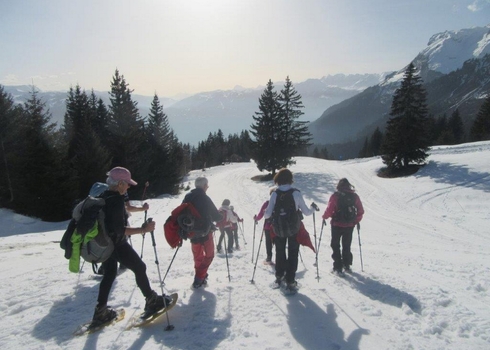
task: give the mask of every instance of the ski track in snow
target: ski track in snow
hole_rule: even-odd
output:
[[[315,227],[312,216],[305,217],[304,222],[313,242],[320,242],[318,261],[318,280],[314,252],[302,246],[297,275],[301,288],[295,296],[285,296],[269,287],[274,278],[274,268],[261,263],[265,257],[265,239],[260,243],[263,221],[254,228],[253,219],[268,196],[273,181],[258,183],[250,179],[260,173],[252,163],[231,164],[193,172],[183,181],[184,185],[203,175],[209,178],[209,194],[218,208],[225,197],[229,199],[240,217],[244,218],[245,245],[241,231],[239,237],[241,249],[228,256],[228,265],[224,254],[217,254],[209,271],[209,286],[192,291],[193,265],[189,242],[183,242],[165,279],[165,293],[178,292],[180,300],[167,316],[176,329],[165,333],[166,317],[145,328],[124,331],[127,322],[144,307],[144,300],[129,270],[116,278],[109,300],[111,306],[126,309],[126,319],[98,333],[83,337],[72,337],[73,330],[91,318],[96,301],[100,278],[93,275],[89,264],[85,264],[80,274],[69,273],[59,242],[67,223],[44,223],[0,209],[0,231],[1,301],[0,348],[7,349],[270,349],[490,349],[490,250],[489,223],[490,161],[490,141],[449,147],[437,147],[432,150],[429,164],[413,176],[395,179],[381,179],[374,175],[383,163],[375,158],[339,162],[299,157],[291,168],[295,177],[294,186],[301,190],[307,204],[315,201],[321,210],[315,213]],[[340,177],[347,177],[356,187],[366,210],[359,235],[354,231],[352,250],[354,257],[353,273],[341,278],[331,274],[330,222],[322,229],[321,217]],[[157,222],[155,247],[162,278],[176,252],[165,243],[162,226],[170,213],[182,200],[183,194],[149,200],[148,216]],[[144,241],[143,256],[152,287],[160,292],[155,252],[148,232]],[[140,254],[143,241],[141,236],[132,236],[133,247]],[[144,214],[136,213],[129,220],[135,225],[141,225]],[[359,236],[362,242],[364,272],[360,265]],[[255,264],[260,244],[259,260]]]

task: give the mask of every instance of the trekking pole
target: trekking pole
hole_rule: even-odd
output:
[[[318,261],[319,249],[321,245],[321,240],[323,232],[323,229],[326,223],[325,224],[325,220],[323,220],[319,239],[318,244],[318,248],[317,246],[315,261],[317,272],[317,277],[318,283],[320,278],[319,276],[319,274]]]
[[[142,260],[143,258],[143,252],[145,237],[145,233],[143,233],[142,238],[142,243],[141,252],[140,256]],[[149,184],[148,180],[145,184],[145,187],[142,195],[142,199],[141,200],[143,201],[145,196],[146,190],[149,185]],[[147,218],[147,210],[145,210],[144,222],[146,222]]]
[[[357,223],[358,238],[359,242],[360,256],[361,267],[361,271],[363,272],[363,268],[362,251],[361,247],[360,230],[360,223]]]
[[[250,281],[250,283],[254,284],[254,278],[256,270],[256,268],[259,256],[261,244],[263,239],[265,229],[262,230],[261,238],[259,244],[257,255],[254,267],[252,278]]]
[[[300,248],[298,248],[298,251],[300,259],[304,266],[307,271],[307,268],[303,260],[301,253]]]
[[[244,245],[248,245],[247,244],[244,233],[244,224],[242,220],[241,224],[243,225],[240,227],[239,225],[240,230],[241,229],[241,233],[244,241]]]
[[[251,261],[253,264],[254,253],[255,237],[256,228],[257,224],[257,221],[254,220],[254,226],[253,237],[253,241],[252,254]]]
[[[315,247],[315,251],[317,251],[317,238],[316,231],[315,216],[315,212],[313,212],[313,219],[314,233]]]
[[[231,282],[230,269],[229,270],[228,253],[227,245],[226,241],[228,237],[228,233],[225,231],[226,232],[226,236],[223,241],[224,242],[225,254],[226,262],[227,266],[228,276],[229,282]]]
[[[176,256],[179,249],[180,249],[181,245],[179,245],[176,250],[173,257],[165,274],[162,281],[162,284],[165,285],[165,283],[164,282],[167,275],[171,267]]]
[[[154,250],[155,258],[155,263],[157,266],[160,284],[161,291],[164,303],[165,308],[167,308],[167,304],[163,288],[163,283],[160,270],[157,252],[156,248],[156,244],[154,236],[154,231],[150,231],[151,236]],[[166,312],[167,323],[167,327],[164,329],[167,331],[173,330],[174,326],[170,324],[169,319],[168,312]],[[153,218],[148,218],[147,222],[151,222]]]

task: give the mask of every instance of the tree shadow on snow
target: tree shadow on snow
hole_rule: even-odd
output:
[[[228,337],[231,324],[231,315],[229,314],[223,319],[215,319],[216,307],[216,296],[204,289],[200,289],[190,292],[192,293],[187,304],[177,305],[168,313],[170,324],[176,327],[171,331],[162,331],[168,324],[167,319],[164,315],[151,325],[141,328],[141,334],[138,338],[127,350],[134,350],[143,348],[148,340],[153,337],[156,342],[161,344],[166,348],[192,350],[196,349],[205,350],[211,350],[216,348],[220,342]]]
[[[299,293],[292,297],[288,298],[288,321],[291,333],[304,349],[313,350],[317,349],[325,350],[336,349],[354,350],[358,349],[362,335],[369,334],[368,330],[360,328],[355,329],[345,340],[344,332],[339,326],[337,322],[337,315],[333,304],[328,304],[326,311],[322,310],[318,305],[305,295]]]
[[[324,203],[328,202],[329,194],[335,193],[335,188],[339,179],[333,177],[327,174],[323,174],[295,172],[294,175],[294,180],[293,187],[297,188],[302,192],[303,196],[309,198],[317,203]],[[309,205],[308,201],[306,204]]]
[[[418,299],[412,295],[390,286],[361,275],[357,273],[353,272],[350,274],[346,274],[345,279],[356,289],[364,295],[370,298],[370,299],[380,301],[386,304],[401,308],[405,303],[414,313],[421,314],[422,307]]]
[[[484,191],[486,192],[490,192],[490,173],[473,171],[464,166],[441,162],[430,161],[428,165],[421,169],[415,176],[418,177],[429,177],[440,183],[444,183],[460,187],[466,187]]]

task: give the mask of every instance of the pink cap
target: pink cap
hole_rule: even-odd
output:
[[[125,168],[121,167],[115,167],[106,174],[107,175],[111,178],[116,181],[124,181],[129,184],[133,186],[137,185],[137,181],[136,183],[132,178],[131,180],[131,174],[129,170]]]

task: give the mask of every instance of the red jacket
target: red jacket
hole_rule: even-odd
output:
[[[264,202],[260,210],[255,219],[256,221],[260,221],[264,215],[266,209],[269,203],[269,200],[268,200]],[[269,230],[271,229],[271,225],[270,220],[266,219],[264,223],[264,228],[265,230]]]
[[[338,192],[333,193],[330,198],[326,209],[322,217],[324,219],[332,218],[331,223],[332,226],[345,227],[353,227],[357,225],[362,219],[364,212],[363,206],[359,197],[354,191],[347,191],[355,194],[356,199],[355,204],[357,211],[357,216],[355,222],[351,223],[340,222],[335,219],[335,215],[337,211],[338,196],[339,196]]]

